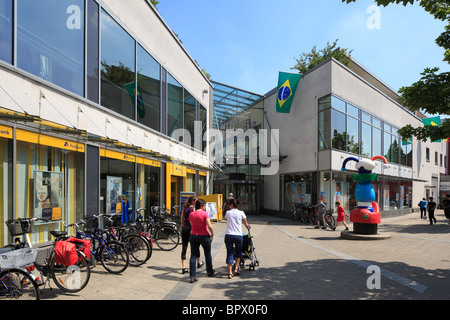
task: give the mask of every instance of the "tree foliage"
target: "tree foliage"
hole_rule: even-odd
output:
[[[318,51],[317,50],[316,46],[314,46],[310,53],[302,53],[298,59],[294,58],[297,62],[295,66],[290,69],[298,70],[302,74],[312,69],[323,62],[330,58],[334,58],[348,67],[350,60],[350,55],[352,51],[348,51],[348,49],[343,49],[337,46],[338,38],[330,45],[329,41],[325,48]]]
[[[430,114],[450,115],[450,72],[445,72],[439,73],[439,68],[426,68],[421,75],[421,79],[411,85],[400,88],[399,92],[401,95],[400,102],[411,111],[424,111]],[[445,50],[443,61],[450,63],[450,0],[374,0],[378,5],[386,6],[390,4],[400,4],[405,5],[417,3],[427,12],[431,14],[434,18],[448,23],[441,35],[436,40],[436,44]],[[399,130],[399,134],[406,139],[414,136],[420,140],[425,141],[429,138],[433,141],[450,137],[450,119],[446,119],[440,127],[434,126],[430,126],[414,128],[412,125],[407,125]],[[348,4],[357,0],[341,0]]]

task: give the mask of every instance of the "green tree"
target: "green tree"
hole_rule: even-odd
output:
[[[430,114],[450,115],[450,72],[445,72],[439,73],[439,68],[426,68],[418,81],[409,86],[402,87],[399,91],[401,95],[399,102],[411,111],[423,111]],[[449,0],[375,0],[378,6],[386,6],[390,4],[402,4],[405,6],[416,2],[435,18],[448,23],[444,31],[436,40],[436,44],[445,50],[443,61],[450,63],[450,4]],[[429,138],[433,141],[450,137],[450,119],[446,119],[440,127],[434,126],[419,127],[415,128],[409,124],[399,130],[399,133],[405,140],[413,136],[420,140],[425,141]],[[357,0],[341,0],[347,4]]]
[[[348,67],[350,60],[350,55],[353,50],[343,49],[337,46],[338,38],[331,45],[328,41],[325,48],[318,51],[317,50],[316,46],[314,46],[310,53],[302,53],[298,59],[294,58],[297,62],[295,66],[290,69],[298,70],[302,74],[315,67],[330,58],[334,58]]]
[[[157,9],[157,6],[160,2],[156,0],[152,0],[150,1],[153,6]]]

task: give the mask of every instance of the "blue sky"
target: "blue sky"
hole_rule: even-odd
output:
[[[278,72],[283,71],[295,72],[289,69],[295,65],[295,58],[304,52],[310,52],[314,46],[321,49],[338,38],[340,47],[353,49],[352,56],[395,90],[419,80],[421,72],[427,67],[440,67],[441,71],[450,71],[449,65],[442,61],[444,50],[435,44],[435,40],[444,29],[445,23],[436,20],[418,5],[409,6],[395,5],[380,8],[380,29],[371,29],[367,28],[367,20],[373,17],[373,11],[366,12],[373,1],[361,0],[351,4],[342,3],[341,0],[280,0],[276,1],[258,0],[160,0],[158,11],[167,24],[178,35],[187,51],[211,76],[212,80],[260,94],[264,94],[277,86]]]

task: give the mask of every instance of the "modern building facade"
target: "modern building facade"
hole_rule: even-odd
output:
[[[164,203],[168,209],[179,202],[179,191],[188,191],[206,195],[210,168],[207,139],[202,138],[210,124],[209,114],[212,110],[212,85],[149,1],[89,0],[61,0],[57,1],[7,0],[0,3],[0,208],[0,246],[11,241],[5,226],[5,220],[21,217],[44,217],[51,220],[47,223],[36,224],[32,234],[32,243],[44,243],[51,240],[49,230],[63,230],[63,222],[71,223],[87,215],[109,212],[121,213],[125,219],[138,208]]]
[[[278,174],[264,177],[264,211],[275,214],[290,214],[293,210],[294,204],[299,202],[317,204],[320,197],[326,201],[328,209],[334,210],[334,203],[338,199],[348,211],[356,206],[354,195],[356,183],[351,177],[356,171],[353,161],[348,163],[346,172],[341,171],[343,161],[350,156],[359,159],[369,158],[379,155],[386,157],[390,167],[384,170],[379,160],[373,172],[378,174],[378,181],[374,183],[376,199],[381,209],[382,216],[410,212],[423,197],[433,196],[437,201],[441,194],[439,188],[441,177],[448,174],[448,145],[446,141],[438,142],[405,141],[398,135],[397,130],[407,124],[421,126],[423,115],[411,113],[397,102],[400,95],[357,62],[353,58],[347,67],[334,59],[330,59],[303,75],[301,79],[289,114],[275,113],[276,89],[268,93],[264,99],[265,127],[280,129],[279,154],[288,156],[281,161]]]

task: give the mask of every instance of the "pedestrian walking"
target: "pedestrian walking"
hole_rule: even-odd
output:
[[[446,218],[449,219],[449,222],[448,222],[450,225],[450,195],[448,194],[447,193],[446,198],[443,202],[444,204],[444,213]]]
[[[322,198],[319,198],[319,203],[316,208],[318,214],[317,219],[317,224],[315,228],[317,229],[320,228],[320,221],[323,221],[323,225],[322,229],[326,229],[324,218],[326,208],[326,204],[324,203]]]
[[[190,243],[191,247],[190,268],[190,283],[197,281],[196,274],[196,264],[197,260],[200,256],[200,247],[201,245],[204,251],[207,274],[210,277],[214,276],[215,272],[212,265],[211,244],[214,234],[209,215],[205,210],[206,208],[206,202],[202,199],[197,199],[195,207],[195,211],[191,212],[188,219],[191,225]]]
[[[244,212],[238,209],[239,201],[235,199],[230,199],[229,202],[230,209],[226,213],[225,218],[227,221],[227,226],[225,232],[225,236],[224,240],[226,247],[227,252],[226,259],[227,266],[228,272],[228,278],[230,279],[234,276],[240,275],[239,270],[239,264],[242,257],[243,236],[242,233],[242,224],[244,224],[248,231],[250,230],[250,226],[247,221],[246,216]],[[233,265],[234,261],[234,274],[232,270]]]
[[[421,219],[426,219],[427,217],[427,202],[425,198],[423,198],[419,203],[418,205],[420,209],[421,217]]]
[[[228,210],[230,210],[229,204],[230,200],[234,199],[233,194],[234,193],[229,193],[228,197],[225,200],[224,206],[224,210],[225,214]]]
[[[190,196],[185,202],[183,206],[183,210],[181,216],[181,224],[182,228],[181,232],[182,244],[181,258],[182,266],[182,274],[188,273],[188,269],[186,267],[186,254],[187,250],[190,240],[191,227],[190,223],[188,219],[191,212],[195,211],[195,203],[198,199],[194,196]],[[197,259],[197,268],[203,266],[203,262],[200,261],[200,256]]]
[[[435,225],[436,223],[436,219],[434,215],[434,213],[436,208],[436,204],[433,200],[433,197],[429,197],[429,201],[427,205],[428,214],[430,223],[430,225],[432,225],[434,220]]]
[[[342,222],[346,228],[345,229],[345,230],[349,230],[348,226],[345,221],[345,216],[349,217],[348,216],[348,215],[340,204],[341,203],[337,201],[335,204],[337,208],[337,217],[336,222],[333,228],[332,229],[333,231],[337,229],[336,228],[339,222]]]

